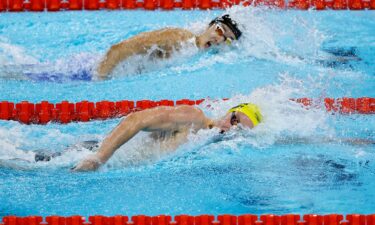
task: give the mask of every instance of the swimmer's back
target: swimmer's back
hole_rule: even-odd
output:
[[[146,50],[151,47],[155,45],[162,48],[166,50],[170,50],[174,48],[178,49],[182,43],[187,41],[195,37],[193,33],[185,29],[177,28],[166,28],[162,29],[148,32],[145,32],[130,38],[121,42],[116,46],[123,47],[129,43],[133,42],[141,43]]]
[[[159,58],[169,58],[170,54],[175,50],[180,50],[184,43],[188,42],[196,45],[194,37],[194,34],[187,30],[179,28],[167,28],[163,29],[147,32],[142,33],[116,44],[112,46],[107,52],[103,59],[100,63],[97,69],[97,74],[99,79],[105,79],[120,62],[127,59],[129,57],[134,55],[145,54],[150,53],[150,56],[156,56]],[[189,41],[191,38],[191,42]]]

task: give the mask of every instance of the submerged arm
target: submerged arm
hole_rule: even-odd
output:
[[[120,62],[126,59],[131,56],[139,54],[145,54],[149,51],[154,47],[156,48],[151,52],[150,56],[153,57],[164,58],[168,58],[172,50],[180,47],[181,42],[188,40],[194,36],[191,32],[182,29],[174,28],[167,28],[165,29],[142,33],[122,42],[112,46],[107,53],[99,65],[97,71],[99,78],[105,79]]]
[[[108,74],[112,72],[116,65],[120,63],[123,60],[133,55],[145,53],[147,50],[140,42],[135,39],[130,39],[117,44],[112,46],[108,51],[105,56],[100,63],[97,69],[98,78],[103,79],[107,78]]]

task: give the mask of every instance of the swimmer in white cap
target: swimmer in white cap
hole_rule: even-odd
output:
[[[224,43],[230,44],[234,40],[239,39],[242,33],[239,28],[236,22],[230,18],[230,16],[226,14],[211,21],[205,31],[201,35],[196,35],[186,29],[178,28],[168,28],[142,33],[114,45],[109,49],[97,68],[97,76],[101,79],[106,79],[116,66],[121,62],[134,55],[140,55],[149,53],[151,57],[162,58],[169,58],[173,50],[178,50],[182,48],[183,44],[192,40],[197,47],[201,49],[206,49],[213,45],[218,45]]]

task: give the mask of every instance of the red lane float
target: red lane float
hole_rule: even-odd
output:
[[[291,214],[287,215],[261,215],[259,218],[257,215],[248,214],[239,216],[229,215],[220,215],[216,217],[216,221],[214,215],[201,215],[197,216],[183,215],[178,215],[174,217],[172,222],[172,217],[168,215],[151,216],[140,215],[131,217],[131,222],[127,216],[118,215],[109,217],[100,215],[90,216],[88,218],[88,222],[84,217],[76,215],[76,216],[65,217],[55,216],[48,216],[44,219],[40,216],[31,216],[25,217],[7,216],[3,217],[1,225],[272,225],[297,225],[295,224],[313,225],[375,225],[375,214],[368,215],[352,214],[346,215],[346,216],[338,214],[320,215],[303,215],[303,216]]]
[[[347,9],[347,1],[345,0],[334,0],[333,2],[329,2],[332,4],[329,4],[327,3],[328,8],[336,10],[343,10]]]
[[[354,214],[352,215],[346,215],[346,219],[350,225],[366,225],[366,216],[364,215]]]
[[[100,6],[99,4],[99,0],[84,0],[84,9],[89,10],[99,10]]]
[[[121,117],[125,116],[132,112],[143,110],[159,106],[192,105],[198,105],[202,103],[204,99],[195,100],[185,99],[174,101],[165,99],[160,101],[140,100],[135,102],[126,100],[114,102],[106,100],[94,103],[95,102],[84,101],[73,103],[66,101],[54,104],[44,101],[35,104],[24,101],[15,104],[11,102],[5,101],[0,102],[0,120],[11,120],[18,121],[25,124],[45,124],[52,122],[66,124],[72,122],[87,122],[91,120],[102,120]],[[330,113],[353,114],[375,114],[375,98],[364,97],[360,98],[350,98],[345,97],[341,98],[325,98],[322,102],[308,98],[290,99],[296,102],[307,108],[313,107],[318,108],[325,107],[326,111]],[[311,219],[311,225],[321,225],[318,217],[310,217],[306,214],[305,222],[309,224]],[[281,218],[281,221],[287,219],[288,221],[295,217],[289,214],[289,217]],[[265,225],[275,225],[267,220]],[[271,217],[263,217],[268,220]],[[328,221],[333,219],[324,218]],[[227,97],[221,100],[228,100]],[[323,225],[327,225],[327,221]],[[305,225],[303,224],[295,224],[298,225]],[[219,217],[224,219],[225,217]],[[279,223],[274,221],[273,223]],[[337,224],[328,224],[335,225]]]
[[[66,223],[66,219],[65,217],[55,216],[47,216],[45,219],[46,223],[49,225],[65,225]]]
[[[42,101],[41,103],[37,103],[35,107],[35,115],[37,120],[36,123],[41,124],[45,124],[51,121],[52,119],[52,110],[54,109],[54,105],[46,101]]]
[[[30,103],[26,102],[28,101],[24,101],[20,103],[17,103],[16,105],[15,112],[16,112],[14,116],[15,120],[17,120],[22,123],[29,124],[34,121],[34,110],[35,112],[34,104]]]
[[[122,8],[125,9],[135,9],[137,7],[136,4],[136,0],[122,0]]]
[[[14,118],[14,103],[10,103],[6,101],[4,101],[0,103],[0,119],[3,120],[9,120],[13,118]]]
[[[43,0],[30,0],[30,11],[44,11],[45,7],[45,1]]]
[[[319,215],[312,214],[308,214],[303,216],[303,219],[306,223],[306,225],[323,225],[323,216]]]
[[[194,0],[182,0],[182,9],[187,10],[188,10],[192,9],[196,7],[196,1]]]
[[[12,12],[19,12],[24,10],[24,7],[23,0],[8,0],[8,10]]]
[[[68,0],[68,9],[71,10],[82,10],[83,8],[83,0]]]
[[[0,0],[0,12],[5,11],[8,9],[8,1],[6,0]]]
[[[311,6],[315,8],[317,10],[322,10],[326,9],[326,4],[325,0],[312,0],[311,2]]]
[[[291,8],[303,10],[305,10],[309,9],[310,5],[310,1],[308,0],[292,0],[288,1],[288,7]]]
[[[118,0],[109,0],[105,1],[105,8],[113,10],[119,9],[120,7],[120,1]]]
[[[157,6],[157,4],[156,0],[144,0],[143,5],[144,9],[149,10],[155,10]]]
[[[119,216],[109,217],[103,216],[97,215],[99,216],[89,216],[89,222],[93,225],[101,225],[114,224],[119,225],[126,224],[128,221],[128,217],[126,216]]]
[[[46,5],[47,3],[47,10],[50,11],[59,11],[61,8],[61,1],[59,0],[47,0]]]
[[[349,7],[352,10],[363,10],[364,8],[362,0],[350,0],[348,1]]]
[[[171,10],[175,8],[176,7],[175,5],[175,1],[173,0],[160,0],[160,7],[165,10]]]

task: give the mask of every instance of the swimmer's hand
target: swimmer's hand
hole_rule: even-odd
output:
[[[72,169],[71,167],[71,171],[75,172],[79,172],[92,171],[97,170],[100,166],[102,164],[98,157],[94,155],[91,156],[85,159],[80,162],[75,166]]]

